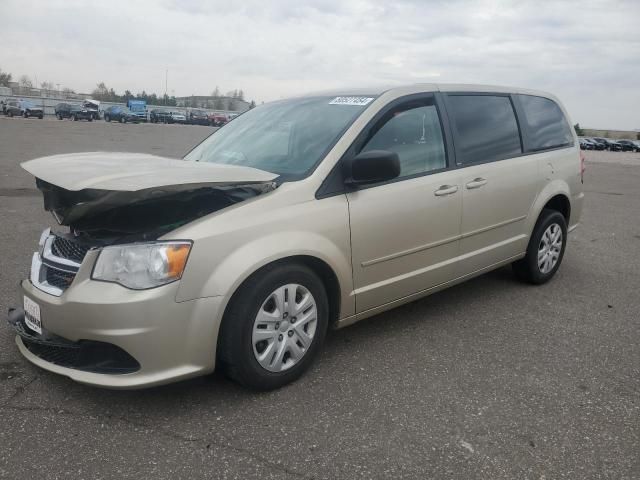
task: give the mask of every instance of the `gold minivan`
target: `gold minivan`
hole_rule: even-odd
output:
[[[420,85],[382,90],[365,89],[313,95],[269,103],[246,112],[211,135],[180,160],[140,154],[98,152],[50,156],[22,163],[44,195],[44,206],[60,224],[44,231],[31,261],[31,277],[21,282],[21,308],[11,309],[8,322],[15,328],[17,348],[32,363],[80,382],[112,388],[148,387],[209,373],[217,366],[238,382],[255,389],[274,389],[298,378],[315,359],[329,327],[342,327],[510,263],[517,277],[537,285],[552,279],[562,260],[569,232],[578,225],[583,203],[583,167],[578,142],[566,112],[554,96],[537,91],[472,85]]]

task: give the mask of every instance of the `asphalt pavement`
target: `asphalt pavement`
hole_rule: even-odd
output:
[[[141,391],[112,391],[84,386],[31,365],[20,356],[8,325],[0,323],[0,479],[197,479],[310,478],[323,479],[485,478],[489,479],[640,478],[640,187],[640,153],[587,152],[586,201],[582,224],[571,236],[562,266],[553,281],[537,288],[516,282],[507,267],[330,334],[316,365],[301,380],[277,391],[259,394],[247,391],[217,374],[178,384]],[[0,118],[0,309],[20,303],[17,282],[26,276],[41,230],[52,223],[32,178],[18,166],[21,161],[45,155],[84,151],[132,151],[179,157],[214,130],[208,127],[171,125],[129,125],[13,118]]]

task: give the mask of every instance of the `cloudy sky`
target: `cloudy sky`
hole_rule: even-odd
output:
[[[640,1],[529,1],[343,0],[122,0],[96,1],[70,0],[0,0],[0,70],[11,72],[16,79],[25,73],[38,82],[49,81],[87,93],[101,80],[113,89],[165,93],[165,68],[168,72],[168,93],[176,96],[209,94],[218,85],[223,92],[239,88],[258,103],[301,93],[345,86],[401,84],[423,82],[485,83],[520,86],[551,91],[562,99],[573,118],[583,126],[627,129],[640,128]]]

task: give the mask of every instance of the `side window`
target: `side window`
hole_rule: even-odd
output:
[[[455,138],[456,144],[456,161],[462,165],[503,159],[522,153],[519,131],[513,106],[508,96],[479,95],[448,95],[448,108],[453,126],[457,133]]]
[[[392,151],[398,154],[401,166],[400,177],[404,177],[421,174],[446,167],[446,158],[442,131],[437,110],[431,99],[400,105],[386,113],[379,123],[377,129],[361,151],[380,150]]]
[[[518,95],[524,114],[524,125],[527,130],[528,150],[535,151],[571,145],[573,144],[573,136],[567,121],[560,107],[553,101],[547,98],[528,95]]]

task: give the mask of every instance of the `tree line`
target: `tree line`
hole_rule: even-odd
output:
[[[155,93],[147,93],[144,89],[142,92],[134,94],[129,90],[125,90],[124,94],[121,95],[115,92],[114,88],[108,88],[104,82],[100,82],[91,93],[92,98],[96,100],[118,103],[125,103],[131,99],[144,100],[151,105],[159,105],[176,106],[177,104],[175,96],[162,95],[158,95]]]
[[[109,88],[104,82],[99,82],[91,93],[92,98],[101,101],[120,103],[125,103],[130,99],[144,100],[149,105],[177,106],[177,97],[164,94],[148,93],[144,91],[134,94],[128,89],[122,94],[117,93],[113,88]],[[236,89],[223,94],[217,85],[211,93],[212,98],[208,99],[197,98],[196,96],[187,97],[184,101],[184,107],[201,108],[207,108],[219,110],[235,110],[237,106],[237,100],[245,101],[245,95],[242,89]],[[11,73],[0,70],[0,86],[9,87],[14,78]],[[18,85],[24,89],[30,89],[37,85],[26,75],[21,75],[18,80]],[[47,91],[56,91],[54,82],[40,82],[40,89]],[[65,94],[76,94],[74,90],[65,87],[60,91]],[[255,107],[256,103],[252,100],[249,105],[249,109]]]

